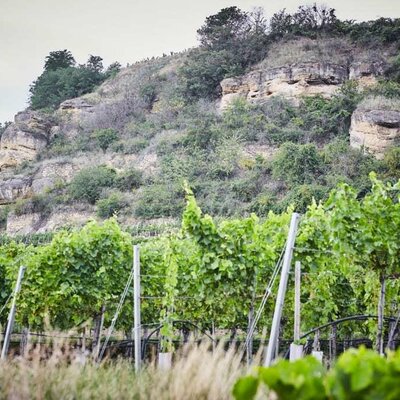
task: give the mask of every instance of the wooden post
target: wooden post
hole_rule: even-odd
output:
[[[28,343],[29,334],[29,330],[26,326],[22,329],[22,333],[20,343],[20,354],[23,358],[25,355],[25,353],[27,349]]]
[[[140,259],[139,246],[135,244],[134,249],[134,254],[133,258],[134,268],[134,349],[135,367],[135,371],[139,372],[141,365],[141,334],[140,329],[141,325],[140,300]]]
[[[267,352],[264,362],[264,366],[270,366],[271,364],[277,343],[281,318],[284,302],[288,279],[296,235],[299,218],[299,213],[293,213],[290,224],[288,237],[283,262],[278,292],[272,324],[270,335],[268,343]]]
[[[8,319],[6,333],[4,338],[3,349],[2,347],[1,358],[2,360],[6,359],[12,332],[14,324],[16,308],[16,299],[19,292],[20,292],[21,284],[26,267],[22,266],[19,269],[18,277],[14,291],[12,303]]]

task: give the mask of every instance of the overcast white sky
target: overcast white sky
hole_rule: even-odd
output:
[[[137,0],[0,0],[0,122],[13,119],[14,114],[27,106],[29,84],[42,72],[44,59],[51,50],[69,49],[79,63],[84,63],[90,54],[102,56],[106,65],[118,60],[123,65],[148,57],[185,49],[196,45],[196,31],[202,24],[208,15],[214,14],[224,7],[235,5],[247,11],[256,6],[263,6],[268,17],[285,6],[291,12],[300,5],[313,3],[306,0]],[[336,9],[337,16],[343,19],[369,20],[379,17],[400,17],[400,0],[329,0],[322,2]]]

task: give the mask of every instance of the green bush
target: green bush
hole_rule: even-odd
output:
[[[96,213],[99,217],[104,219],[112,217],[128,205],[119,193],[111,193],[108,197],[101,199],[97,200],[96,205]]]
[[[271,207],[274,211],[283,212],[290,206],[294,206],[295,211],[301,213],[306,212],[308,207],[314,199],[317,202],[321,200],[325,200],[329,193],[330,187],[316,184],[304,184],[302,185],[293,187],[282,200]]]
[[[99,146],[103,151],[105,153],[106,151],[110,146],[111,145],[118,140],[118,133],[113,129],[109,128],[107,129],[99,129],[95,130],[92,134],[92,137],[95,139]]]
[[[367,90],[365,94],[367,96],[370,94],[377,97],[382,96],[386,98],[395,99],[400,98],[400,77],[397,82],[390,80],[380,80],[378,83]]]
[[[39,213],[43,216],[46,216],[50,214],[52,209],[54,197],[49,194],[39,194],[35,195],[28,199],[21,199],[16,202],[14,206],[14,211],[17,216],[19,216],[34,213]]]
[[[147,147],[150,141],[144,138],[139,137],[137,138],[127,139],[118,141],[113,143],[110,147],[111,151],[118,152],[125,154],[136,154]]]
[[[74,199],[87,201],[93,205],[100,197],[102,190],[113,186],[116,178],[116,171],[105,166],[96,166],[94,167],[88,167],[83,169],[76,174],[70,184],[69,191],[70,196]]]
[[[362,347],[358,349],[351,349],[342,354],[332,368],[327,372],[320,362],[311,356],[291,362],[282,359],[272,366],[267,368],[263,367],[258,368],[256,375],[251,375],[240,378],[233,387],[233,395],[236,400],[251,400],[256,398],[258,387],[264,384],[273,392],[278,400],[290,400],[294,399],[301,400],[368,400],[377,399],[394,400],[400,398],[400,389],[398,382],[400,375],[399,365],[400,361],[400,351],[390,353],[386,359],[373,351]]]
[[[93,90],[98,84],[102,82],[103,78],[102,74],[97,71],[94,71],[84,66],[74,67],[61,68],[54,70],[49,70],[42,73],[32,85],[30,89],[31,96],[30,101],[32,109],[40,109],[48,107],[54,109],[58,107],[60,103],[67,99],[78,97]]]
[[[323,173],[323,161],[315,145],[311,144],[301,145],[290,143],[286,143],[280,147],[280,148],[272,163],[272,171],[273,177],[281,180],[289,184],[296,184],[311,183]]]
[[[400,179],[400,147],[394,147],[387,151],[385,155],[383,160],[385,169],[386,169],[386,176],[387,176],[396,180]]]
[[[131,191],[132,189],[136,189],[140,187],[142,185],[143,181],[143,175],[141,171],[137,169],[133,168],[131,168],[119,174],[115,181],[115,187],[122,191]]]
[[[0,207],[0,230],[5,230],[7,225],[7,220],[10,209],[8,205]]]
[[[184,192],[182,187],[179,183],[171,183],[167,184],[155,184],[150,186],[144,187],[142,193],[141,191],[136,207],[135,212],[135,216],[147,219],[166,217],[179,217],[184,207]]]
[[[235,61],[233,54],[226,50],[214,51],[199,49],[192,50],[184,64],[179,70],[179,74],[182,80],[184,96],[192,100],[203,98],[217,99],[221,93],[220,83],[225,77],[237,75],[243,72],[243,68]]]
[[[142,85],[139,90],[139,94],[140,98],[144,101],[145,107],[146,109],[150,110],[157,96],[157,84],[158,83],[153,80],[143,84]]]

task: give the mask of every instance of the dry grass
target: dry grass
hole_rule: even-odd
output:
[[[261,68],[262,69],[279,67],[296,63],[309,62],[328,62],[342,65],[346,65],[350,62],[361,62],[366,61],[370,62],[382,60],[382,49],[379,51],[372,49],[357,47],[349,40],[345,38],[322,38],[318,39],[302,38],[278,42],[273,45],[269,51],[269,56],[255,67],[255,69]]]
[[[240,357],[234,349],[226,351],[220,347],[213,351],[207,343],[199,346],[191,345],[181,350],[174,361],[172,368],[167,371],[157,369],[154,365],[146,366],[140,374],[136,375],[131,364],[126,360],[106,362],[98,366],[91,362],[87,362],[83,366],[77,353],[61,351],[61,347],[57,350],[44,362],[40,353],[37,349],[27,358],[17,358],[1,365],[0,374],[1,399],[155,399],[159,400],[208,399],[212,400],[223,399],[230,399],[232,386],[238,377],[246,372],[246,368],[241,364]]]
[[[359,103],[358,109],[365,111],[375,110],[392,111],[400,111],[400,99],[396,98],[389,98],[382,96],[368,96]]]

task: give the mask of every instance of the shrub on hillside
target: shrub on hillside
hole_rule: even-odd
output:
[[[386,153],[384,157],[384,166],[386,170],[385,175],[391,178],[396,180],[400,179],[400,147],[395,147],[386,152]]]
[[[70,196],[74,199],[87,201],[93,205],[100,197],[101,193],[104,188],[112,187],[116,178],[116,172],[112,169],[105,166],[96,166],[94,167],[88,167],[83,169],[76,174],[70,184],[69,191]]]
[[[155,184],[150,186],[144,187],[142,192],[140,194],[135,211],[135,216],[147,219],[166,217],[179,217],[181,214],[184,207],[184,192],[182,186],[178,183],[171,182],[167,184]]]
[[[55,199],[48,193],[44,194],[39,194],[35,195],[28,199],[21,199],[16,202],[14,206],[14,213],[18,216],[27,214],[38,213],[43,216],[47,216],[51,213],[53,204]]]
[[[115,142],[118,140],[118,133],[113,129],[110,128],[106,129],[99,129],[95,130],[92,134],[92,136],[96,141],[99,146],[103,151],[105,153],[108,148]]]
[[[302,213],[306,212],[307,208],[312,202],[314,199],[317,202],[326,199],[330,191],[330,187],[317,184],[302,184],[304,185],[294,186],[280,202],[275,204],[272,208],[275,211],[279,212],[283,212],[290,206],[294,206],[295,211]]]
[[[32,109],[53,108],[57,108],[60,103],[67,99],[78,97],[93,90],[103,79],[102,75],[98,72],[85,67],[84,65],[77,67],[60,68],[56,70],[51,70],[43,72],[32,85],[30,89],[31,96],[30,102]]]
[[[119,174],[115,181],[115,187],[122,191],[130,191],[138,188],[142,185],[143,181],[143,172],[135,168],[130,168]]]
[[[296,184],[311,183],[323,173],[323,161],[315,145],[311,144],[299,145],[292,143],[285,143],[279,150],[272,162],[272,171],[273,177],[282,180],[288,184]]]
[[[104,81],[119,66],[114,62],[112,69],[103,72],[102,57],[91,55],[86,64],[75,66],[75,60],[68,50],[50,52],[46,59],[43,73],[32,84],[30,88],[30,104],[33,109],[56,108],[62,102],[67,99],[78,97],[93,90],[98,85]]]
[[[115,215],[120,211],[127,206],[127,203],[119,193],[111,193],[108,197],[97,200],[96,205],[96,213],[99,217],[104,219],[109,218]]]
[[[225,77],[232,76],[242,73],[244,70],[235,60],[232,54],[225,50],[215,51],[199,49],[192,50],[184,64],[179,71],[182,81],[184,96],[192,100],[192,101],[201,98],[206,98],[215,99],[219,97],[221,93],[220,83]]]

